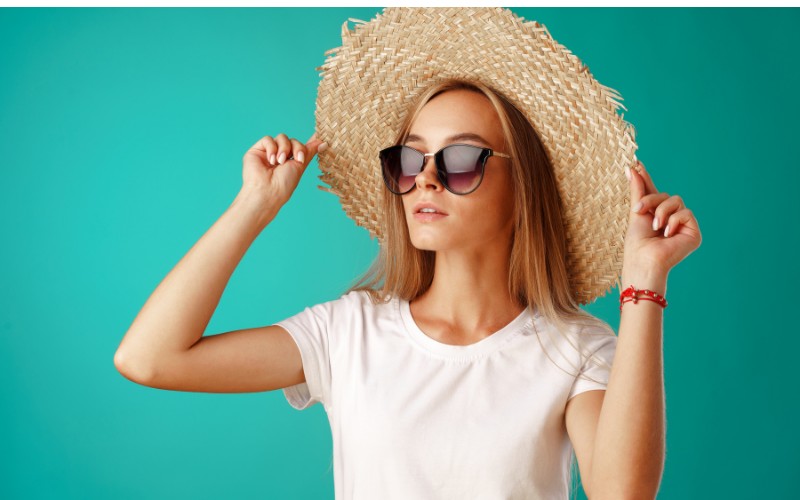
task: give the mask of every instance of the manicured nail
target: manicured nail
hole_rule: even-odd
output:
[[[286,153],[285,152],[281,152],[278,157],[278,163],[281,164],[283,163],[286,157]]]
[[[326,150],[328,146],[327,142],[324,142],[320,144],[318,148],[318,152],[322,152]]]
[[[633,212],[637,212],[642,208],[643,204],[642,202],[638,202],[633,208],[632,210]]]
[[[669,236],[669,225],[667,225],[664,232],[664,236],[667,237]]]
[[[631,175],[630,168],[631,167],[625,166],[625,174],[628,180],[631,180]]]
[[[304,159],[304,154],[302,151],[297,153],[296,159],[298,162],[303,163]]]
[[[276,159],[274,154],[273,153],[270,157],[270,161],[271,165],[275,165],[275,161]]]
[[[653,229],[654,231],[658,229],[659,225],[658,223],[658,219],[656,216],[653,221]]]

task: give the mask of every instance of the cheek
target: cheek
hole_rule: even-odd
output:
[[[508,180],[504,177],[494,179],[486,186],[487,188],[481,201],[482,205],[489,209],[499,213],[504,213],[513,207],[514,199],[513,193],[507,184]]]
[[[512,180],[507,176],[503,176],[499,179],[497,179],[498,183],[493,186],[494,190],[492,194],[492,200],[488,201],[497,207],[498,211],[505,215],[505,217],[509,217],[513,215],[515,200],[514,191],[511,185]]]
[[[511,206],[508,201],[494,198],[488,198],[476,199],[467,206],[461,206],[458,211],[459,219],[459,226],[467,232],[495,232],[509,217],[508,213]]]
[[[481,208],[478,210],[480,219],[484,220],[486,225],[490,225],[493,230],[500,229],[513,222],[515,200],[512,193],[505,189],[502,189],[492,193],[484,199],[478,204]]]

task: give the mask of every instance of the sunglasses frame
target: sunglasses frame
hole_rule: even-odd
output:
[[[389,191],[394,194],[401,196],[410,192],[416,186],[416,182],[413,182],[410,188],[403,192],[393,191],[387,178],[383,164],[383,156],[385,152],[395,148],[408,148],[420,154],[423,158],[419,173],[417,175],[423,171],[427,163],[427,158],[432,156],[434,157],[437,174],[438,179],[448,192],[458,195],[466,195],[472,193],[481,185],[485,172],[486,163],[489,157],[496,156],[510,159],[511,155],[495,151],[490,148],[462,143],[448,144],[435,153],[423,153],[415,148],[402,144],[395,145],[385,148],[379,152],[379,158],[381,162],[381,172],[384,183]],[[446,181],[447,172],[443,165],[443,158],[444,150],[454,146],[465,146],[482,150],[481,154],[482,158],[480,169],[480,176],[478,182],[474,188],[467,192],[462,193],[453,191]]]

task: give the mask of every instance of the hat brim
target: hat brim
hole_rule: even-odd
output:
[[[635,130],[618,113],[622,98],[616,91],[598,83],[578,57],[554,40],[543,25],[519,17],[505,8],[386,8],[370,22],[361,21],[350,31],[346,21],[342,27],[342,46],[326,51],[316,102],[316,129],[318,137],[330,145],[319,157],[320,179],[331,187],[320,187],[338,196],[345,213],[374,237],[382,239],[382,216],[377,209],[384,187],[377,152],[391,144],[410,104],[426,86],[440,80],[455,77],[479,81],[503,93],[527,117],[539,135],[552,162],[564,208],[570,280],[576,298],[580,304],[590,303],[617,284],[622,265],[623,243],[628,221],[629,185],[623,167],[636,164]]]

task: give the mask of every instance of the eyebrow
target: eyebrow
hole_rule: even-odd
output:
[[[452,142],[462,140],[470,140],[483,143],[485,146],[492,148],[489,142],[479,135],[475,133],[463,132],[465,133],[458,133],[450,136],[445,139],[445,142]],[[405,142],[420,142],[424,143],[425,142],[423,138],[417,135],[413,134],[409,134]]]

